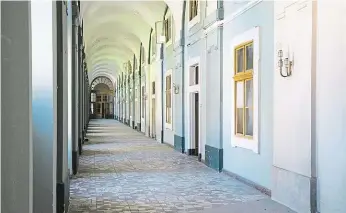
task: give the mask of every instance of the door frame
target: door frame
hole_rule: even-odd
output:
[[[151,108],[151,136],[152,138],[156,138],[156,99],[155,95],[152,95],[151,100],[152,103]]]
[[[202,157],[202,152],[204,151],[204,147],[202,147],[203,143],[201,136],[202,136],[201,132],[202,128],[201,123],[202,118],[201,113],[202,94],[201,91],[201,80],[202,72],[201,68],[200,57],[190,58],[188,62],[187,73],[187,80],[186,78],[188,96],[186,97],[187,99],[188,123],[187,121],[188,129],[188,136],[189,134],[188,143],[189,148],[188,153],[190,155],[194,155],[198,156],[198,160],[201,161]],[[198,102],[199,106],[198,119],[198,124],[199,128],[198,135],[198,150],[199,151],[195,150],[196,146],[195,136],[194,131],[195,133],[195,94],[197,93],[199,94],[199,98]],[[195,72],[198,70],[198,73]],[[198,69],[195,68],[198,67]]]
[[[199,106],[197,107],[200,107],[201,102],[200,101],[200,97],[201,95],[199,91],[194,91],[189,93],[189,105],[190,123],[189,127],[190,133],[190,149],[193,150],[191,154],[192,155],[194,155],[199,156],[199,155],[201,151],[201,111],[199,108],[198,112],[198,141],[196,141],[195,135],[196,126],[195,119],[195,96],[197,93],[199,97],[198,102]],[[196,142],[198,143],[198,150],[194,150],[196,149]]]

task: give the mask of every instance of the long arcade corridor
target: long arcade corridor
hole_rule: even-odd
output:
[[[281,1],[248,0],[240,1],[209,0],[78,1],[0,1],[1,34],[0,85],[0,168],[1,172],[0,213],[89,213],[132,212],[271,213],[281,213],[293,211],[300,213],[346,213],[346,134],[346,97],[339,92],[346,90],[346,21],[345,17],[346,1],[303,0]]]
[[[89,125],[87,136],[89,140],[85,143],[81,157],[79,174],[74,177],[71,182],[71,194],[70,213],[92,212],[113,213],[117,212],[126,213],[152,213],[203,212],[208,209],[214,212],[227,212],[221,210],[224,205],[243,203],[230,208],[224,208],[229,212],[253,212],[254,203],[258,202],[256,212],[260,213],[260,211],[277,213],[286,212],[293,212],[277,204],[265,195],[255,189],[240,182],[224,174],[218,172],[197,161],[197,158],[182,154],[165,145],[157,142],[132,129],[125,125],[114,120],[92,120]]]

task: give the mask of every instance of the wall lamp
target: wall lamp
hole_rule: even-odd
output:
[[[173,82],[173,86],[174,92],[175,94],[179,94],[179,85],[177,85],[174,83]]]
[[[278,52],[278,58],[279,58],[278,62],[278,66],[280,70],[280,75],[283,77],[288,77],[292,75],[292,70],[293,62],[288,59],[290,58],[286,57],[283,61],[282,57],[283,59],[283,52],[284,51],[280,50]],[[283,66],[285,66],[285,71],[286,73],[283,72]]]

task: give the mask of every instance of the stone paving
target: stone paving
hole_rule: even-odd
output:
[[[70,213],[165,213],[198,212],[220,208],[227,205],[267,200],[267,196],[252,188],[224,174],[215,171],[198,162],[196,158],[175,151],[167,145],[161,144],[126,126],[114,120],[94,120],[90,123],[87,135],[89,141],[84,144],[80,164],[79,174],[71,180],[71,188]],[[257,213],[252,209],[251,213]]]

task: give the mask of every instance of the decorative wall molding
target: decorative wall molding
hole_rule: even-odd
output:
[[[236,18],[244,13],[255,6],[263,1],[264,0],[253,0],[248,3],[243,7],[239,8],[238,10],[231,14],[226,17],[225,18],[224,20],[220,20],[213,23],[213,24],[206,28],[204,30],[202,37],[205,37],[207,34],[216,29],[219,27],[222,27],[223,25],[228,23],[232,21]]]

